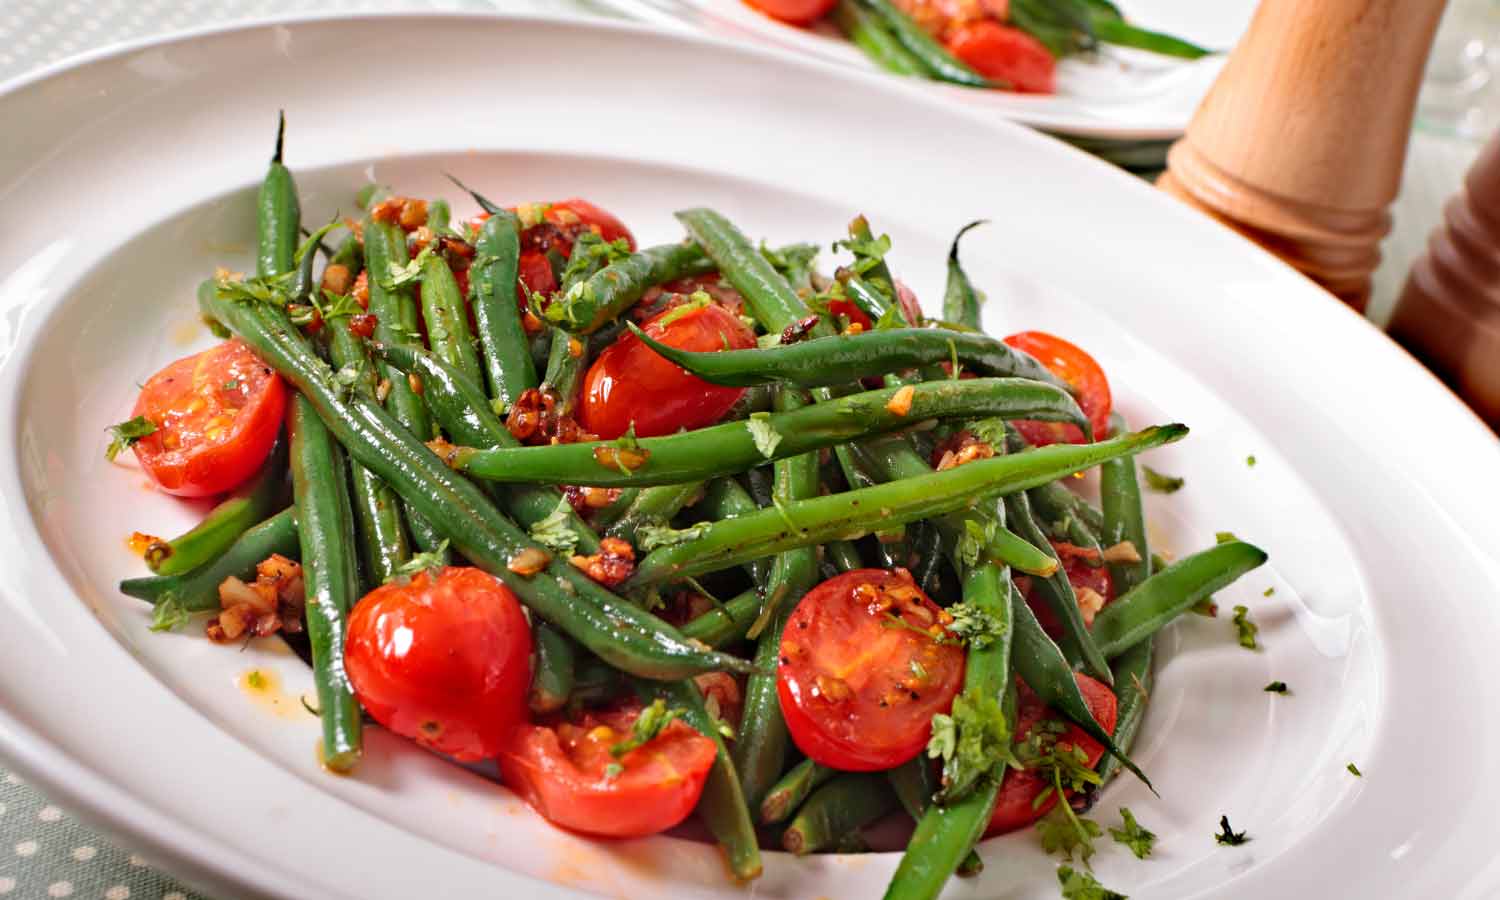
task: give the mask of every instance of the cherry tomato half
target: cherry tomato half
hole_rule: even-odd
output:
[[[837,0],[744,0],[748,6],[769,17],[788,24],[803,26],[810,26],[829,12],[836,4]]]
[[[362,707],[387,729],[466,762],[495,756],[507,745],[519,723],[524,722],[532,646],[529,627],[516,596],[503,583],[477,568],[450,567],[382,585],[362,598],[350,614],[344,664]]]
[[[143,469],[165,492],[184,497],[206,496],[230,490],[259,471],[275,442],[285,409],[285,389],[280,378],[242,342],[235,338],[196,355],[172,362],[144,384],[131,415],[149,419],[158,430],[134,443],[133,450]]]
[[[710,385],[654,352],[629,332],[603,351],[585,375],[579,424],[604,440],[622,436],[633,422],[638,437],[659,436],[713,424],[743,396],[744,388]],[[648,335],[671,346],[691,351],[716,351],[722,349],[745,349],[755,346],[755,335],[744,323],[716,303],[696,309],[669,309],[648,320],[642,327]]]
[[[632,233],[616,216],[586,200],[575,197],[553,202],[544,214],[544,218],[571,233],[571,227],[580,223],[587,228],[597,231],[603,240],[611,242],[624,237],[632,251],[637,245]]]
[[[1086,351],[1063,339],[1041,331],[1025,331],[1004,338],[1004,343],[1033,356],[1055,375],[1073,387],[1077,402],[1092,426],[1096,439],[1102,439],[1107,435],[1112,403],[1112,396],[1108,380],[1099,364]],[[1085,443],[1081,429],[1072,424],[1020,420],[1015,423],[1017,429],[1033,445],[1041,446],[1056,443]]]
[[[1056,792],[1037,805],[1035,799],[1049,786],[1044,777],[1031,769],[1009,770],[1003,780],[994,812],[985,832],[986,837],[1023,827],[1044,815],[1057,803]],[[1093,717],[1106,733],[1113,733],[1116,724],[1118,708],[1116,696],[1106,685],[1084,674],[1075,673],[1076,680]],[[1062,716],[1044,705],[1033,691],[1018,680],[1016,743],[1023,742],[1038,723],[1048,719],[1065,721]],[[1097,766],[1105,748],[1069,722],[1066,729],[1056,740],[1059,747],[1077,746],[1085,750],[1089,767]]]
[[[868,771],[889,769],[921,753],[930,738],[932,716],[949,711],[962,683],[965,653],[955,645],[938,643],[946,614],[923,593],[905,570],[860,569],[841,574],[818,585],[804,597],[788,619],[781,642],[778,669],[778,697],[792,739],[804,753],[817,762],[841,770]]]
[[[617,758],[610,749],[628,737],[639,709],[587,714],[577,723],[524,725],[499,759],[503,781],[553,824],[579,832],[615,838],[643,837],[669,829],[683,821],[695,808],[717,751],[715,743],[678,719],[669,723],[653,740]]]
[[[1045,46],[1030,34],[985,18],[962,25],[947,36],[945,43],[950,52],[987,78],[1007,83],[1017,92],[1047,94],[1054,93],[1055,59]]]

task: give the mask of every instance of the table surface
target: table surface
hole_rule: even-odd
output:
[[[486,11],[496,8],[559,9],[606,16],[613,13],[589,0],[331,0],[77,0],[7,0],[0,8],[0,82],[74,55],[113,43],[207,24],[283,14],[355,12],[396,9]],[[201,896],[151,866],[150,862],[110,843],[46,800],[15,775],[0,768],[0,897],[10,898],[101,898],[105,900],[204,900]],[[1447,197],[1454,192],[1479,149],[1477,142],[1420,132],[1415,132],[1408,152],[1401,192],[1393,208],[1393,229],[1383,245],[1384,258],[1375,276],[1368,316],[1382,326],[1388,318],[1409,266],[1422,251]]]

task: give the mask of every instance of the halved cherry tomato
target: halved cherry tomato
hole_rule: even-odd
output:
[[[556,291],[558,287],[552,267],[545,254],[534,251],[528,251],[521,254],[518,261],[518,280],[517,289],[518,299],[523,307],[527,304],[530,292],[549,294]]]
[[[622,436],[633,423],[639,437],[666,435],[681,429],[694,429],[717,422],[740,398],[745,389],[710,385],[654,352],[629,332],[602,352],[584,377],[580,422],[585,429],[606,440]],[[642,328],[648,335],[674,347],[698,352],[755,347],[754,333],[741,321],[716,303],[684,312],[681,308],[668,310],[647,321]]]
[[[585,200],[575,197],[553,202],[544,214],[544,219],[557,225],[574,237],[577,233],[575,228],[579,223],[591,230],[596,230],[603,239],[610,242],[623,237],[633,251],[637,245],[632,233],[616,216]]]
[[[524,719],[532,646],[529,626],[514,593],[496,578],[474,567],[446,567],[433,574],[425,570],[404,583],[398,580],[379,587],[362,598],[350,614],[344,664],[361,706],[389,730],[466,762],[493,757],[505,748]]]
[[[860,569],[835,576],[809,591],[790,616],[781,641],[778,670],[778,697],[792,739],[805,754],[817,762],[841,770],[868,771],[889,769],[916,756],[929,742],[932,715],[948,712],[962,684],[965,653],[952,643],[939,643],[947,615],[919,589],[906,570]]]
[[[964,24],[949,34],[945,42],[949,51],[987,78],[1007,83],[1017,92],[1049,94],[1054,92],[1055,59],[1043,44],[1026,32],[986,19]]]
[[[553,824],[584,833],[617,838],[644,837],[676,826],[695,808],[717,751],[715,743],[678,719],[671,722],[652,740],[616,759],[610,749],[629,737],[639,708],[587,714],[577,723],[523,725],[499,759],[503,781]]]
[[[1073,387],[1078,405],[1090,422],[1096,439],[1102,439],[1107,435],[1112,399],[1109,383],[1101,367],[1086,351],[1061,338],[1041,331],[1027,331],[1011,335],[1003,339],[1006,344],[1033,356],[1055,375]],[[1015,423],[1017,429],[1033,445],[1041,446],[1056,443],[1085,443],[1081,429],[1071,424],[1020,420]]]
[[[789,24],[808,27],[827,14],[836,4],[837,0],[744,0],[750,7],[774,19]]]
[[[1045,815],[1057,802],[1055,790],[1045,801],[1034,805],[1034,801],[1050,784],[1034,770],[1009,770],[1005,775],[992,818],[985,832],[986,837],[1023,827]],[[1116,696],[1106,685],[1084,674],[1075,673],[1076,680],[1093,717],[1105,732],[1113,733],[1117,721],[1118,707]],[[1044,705],[1031,689],[1018,680],[1016,743],[1023,742],[1037,724],[1045,720],[1066,721],[1057,713]],[[1066,729],[1056,740],[1059,747],[1075,746],[1085,750],[1089,767],[1097,766],[1105,748],[1069,722]]]
[[[285,403],[285,389],[280,377],[237,338],[202,352],[173,362],[145,382],[131,415],[144,417],[156,425],[156,431],[134,443],[133,450],[144,471],[167,493],[191,498],[226,492],[258,472],[275,442],[282,421]]]

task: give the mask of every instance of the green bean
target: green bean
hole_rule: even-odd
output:
[[[358,235],[351,231],[346,236],[328,262],[329,265],[342,265],[350,272],[351,276],[355,275],[363,266],[364,253],[363,244]]]
[[[258,246],[257,257],[257,275],[270,276],[290,271],[300,237],[300,209],[293,177],[283,162],[285,119],[283,111],[278,117],[278,127],[274,153],[257,195]]]
[[[913,567],[913,577],[920,588],[930,596],[936,593],[941,579],[941,568],[944,561],[944,535],[938,527],[929,521],[921,524],[925,526],[922,530],[913,550],[916,561]]]
[[[428,202],[426,226],[435,233],[443,231],[450,227],[451,213],[451,208],[447,201],[441,198],[437,198]]]
[[[632,331],[656,352],[704,380],[717,384],[742,387],[782,380],[806,387],[842,385],[874,372],[893,372],[956,359],[965,370],[987,376],[1024,378],[1068,390],[1068,386],[1031,357],[985,334],[923,328],[899,328],[813,338],[791,344],[752,349],[693,352],[667,346],[632,327]]]
[[[1133,26],[1125,21],[1119,9],[1106,0],[1081,0],[1087,8],[1088,23],[1094,37],[1101,42],[1140,49],[1164,55],[1188,59],[1198,59],[1213,52],[1200,46],[1173,36]]]
[[[305,398],[297,396],[288,413],[287,424],[306,599],[306,626],[312,653],[314,680],[323,729],[321,763],[336,771],[350,771],[361,755],[361,711],[344,668],[343,652],[348,611],[359,598],[359,572],[354,550],[353,520],[347,494],[348,477],[343,452]]]
[[[664,699],[669,708],[682,708],[685,722],[716,743],[717,753],[696,810],[724,850],[733,876],[743,881],[758,877],[763,870],[757,838],[735,766],[717,723],[705,708],[702,696],[693,680],[665,682],[637,681],[637,689],[648,702],[658,698]]]
[[[856,546],[850,540],[832,540],[824,545],[825,553],[831,560],[841,573],[864,568],[863,561]]]
[[[684,638],[698,640],[714,648],[719,648],[744,639],[757,618],[762,602],[760,594],[752,588],[705,612],[683,625],[680,630]]]
[[[1154,788],[1144,774],[1094,719],[1073,675],[1073,671],[1057,646],[1045,633],[1019,591],[1011,584],[1010,589],[1014,626],[1012,659],[1015,670],[1040,698],[1044,705],[1050,706],[1097,741],[1127,769],[1133,773],[1154,793]]]
[[[880,68],[898,75],[926,77],[930,74],[921,61],[908,50],[867,10],[854,0],[839,0],[834,10],[834,19],[841,31]]]
[[[1032,584],[1035,591],[1040,594],[1062,626],[1064,638],[1062,648],[1068,652],[1069,662],[1080,661],[1087,672],[1107,684],[1112,683],[1112,677],[1106,657],[1102,654],[1083,618],[1076,595],[1066,572],[1060,569],[1049,576],[1034,578]],[[1006,496],[1005,501],[1009,525],[1038,550],[1056,556],[1047,538],[1033,517],[1026,494],[1022,492]]]
[[[257,564],[276,554],[298,559],[300,555],[295,511],[288,508],[244,532],[220,555],[201,567],[180,574],[134,578],[122,581],[119,586],[122,593],[151,603],[158,608],[158,622],[169,625],[176,614],[213,611],[220,608],[219,585],[230,576],[246,580],[252,578]]]
[[[1100,543],[1108,548],[1129,541],[1140,558],[1137,562],[1110,562],[1109,567],[1116,594],[1123,595],[1151,574],[1149,543],[1135,462],[1132,458],[1122,458],[1103,464],[1100,468],[1100,487],[1103,524]],[[1124,418],[1115,412],[1110,419],[1111,434],[1128,431]]]
[[[777,270],[734,225],[717,212],[706,208],[697,208],[677,212],[675,216],[686,228],[690,236],[714,263],[721,274],[743,297],[752,316],[769,332],[778,332],[807,315],[807,307]]]
[[[992,817],[1004,770],[963,782],[948,778],[941,803],[923,804],[916,829],[885,895],[888,900],[937,897],[946,881],[963,865],[973,872],[980,866],[972,851]],[[983,647],[968,649],[962,698],[969,704],[995,703],[1011,681],[1011,649],[1013,634],[1008,572],[992,563],[971,568],[964,582],[964,601],[994,618],[1000,625],[994,638]]]
[[[816,259],[820,249],[817,244],[799,243],[771,249],[762,245],[761,253],[783,277],[794,291],[812,290],[812,276]]]
[[[536,714],[545,714],[559,710],[566,704],[573,691],[574,679],[575,647],[571,639],[546,622],[538,622],[532,630],[534,651],[532,679],[528,700],[530,709]]]
[[[634,589],[709,572],[796,547],[819,544],[967,508],[987,497],[1018,491],[1090,467],[1122,453],[1134,453],[1179,440],[1188,432],[1186,426],[1175,424],[1150,428],[1125,437],[1082,445],[1052,445],[1017,454],[975,461],[949,470],[852,491],[798,501],[742,517],[706,525],[698,537],[655,550],[641,561],[626,589]]]
[[[812,792],[839,773],[834,769],[816,763],[809,759],[804,759],[785,774],[766,794],[759,808],[759,820],[762,825],[774,825],[786,820],[798,809]]]
[[[604,507],[593,512],[591,520],[599,529],[606,529],[628,510],[643,488],[622,488],[616,497]]]
[[[920,821],[926,808],[940,787],[931,761],[924,752],[885,773],[902,807],[915,822]]]
[[[490,216],[481,227],[476,244],[476,258],[471,268],[472,306],[490,390],[495,398],[507,407],[515,403],[525,390],[537,387],[539,382],[516,296],[519,253],[519,220],[512,212],[501,210]]]
[[[1080,527],[1092,535],[1096,543],[1103,526],[1103,517],[1100,511],[1059,482],[1053,482],[1030,490],[1027,495],[1034,512],[1041,522],[1063,534],[1078,535]]]
[[[878,773],[841,773],[816,790],[801,807],[782,835],[783,848],[798,856],[836,848],[846,836],[878,820],[894,810],[898,804],[897,798],[885,778]]]
[[[1113,658],[1154,634],[1200,601],[1263,564],[1268,558],[1264,551],[1248,543],[1232,540],[1188,556],[1155,573],[1105,607],[1094,619],[1093,634],[1100,650],[1106,657]]]
[[[434,253],[423,263],[422,276],[421,303],[429,344],[434,355],[476,383],[482,383],[483,375],[469,329],[467,308],[449,264],[441,254]]]
[[[330,368],[310,352],[303,337],[275,304],[243,303],[216,296],[208,300],[204,312],[244,339],[257,354],[310,400],[321,417],[352,456],[396,489],[408,506],[438,524],[457,550],[475,565],[499,577],[531,609],[617,668],[648,678],[681,678],[713,670],[748,671],[753,667],[735,657],[704,651],[685,642],[673,628],[595,583],[568,562],[553,560],[535,576],[524,576],[508,568],[512,560],[546,553],[495,508],[476,485],[451,470],[384,409],[359,396],[343,398]]]
[[[1118,697],[1117,719],[1113,735],[1118,746],[1126,753],[1130,752],[1143,721],[1153,683],[1154,638],[1139,642],[1115,659],[1113,669]],[[1097,771],[1101,779],[1098,791],[1119,772],[1120,764],[1114,756],[1106,756],[1101,761]]]
[[[424,351],[407,347],[376,345],[376,354],[401,372],[414,373],[421,379],[428,408],[441,427],[453,440],[477,447],[514,447],[520,444],[494,413],[479,385]],[[505,494],[503,500],[507,509],[524,528],[528,528],[559,510],[563,511],[563,525],[578,538],[577,549],[585,554],[597,551],[599,543],[598,534],[570,508],[563,509],[561,492],[551,485],[513,485]]]
[[[886,26],[905,48],[922,63],[935,79],[969,87],[1009,87],[1002,82],[987,79],[958,59],[889,0],[857,0]]]
[[[779,703],[776,668],[783,631],[790,612],[817,580],[817,553],[814,547],[803,547],[780,553],[775,559],[768,584],[765,605],[760,620],[769,624],[758,636],[754,661],[758,671],[746,681],[741,724],[733,753],[747,803],[757,808],[784,768],[789,736]],[[777,461],[774,466],[773,502],[785,505],[819,495],[818,454],[810,453]],[[783,387],[773,401],[778,412],[792,411],[811,404],[804,393]]]
[[[410,559],[411,551],[399,499],[393,490],[362,465],[351,463],[351,496],[364,564],[365,588],[372,589],[395,577],[400,567]],[[353,374],[352,388],[373,401],[376,391],[374,367],[361,340],[355,337],[341,321],[328,327],[330,359],[339,371]],[[212,282],[206,282],[207,290],[212,290]]]
[[[153,573],[165,576],[182,574],[206,564],[219,557],[247,530],[285,506],[287,500],[286,479],[286,440],[279,438],[259,473],[232,496],[220,502],[194,527],[171,540],[152,540],[145,552],[145,561]]]
[[[641,490],[622,516],[609,527],[607,535],[635,544],[638,540],[638,532],[643,526],[668,524],[684,507],[691,505],[703,493],[704,482],[698,481],[649,487]]]
[[[984,300],[983,294],[974,287],[959,261],[959,243],[965,234],[978,225],[987,224],[986,220],[977,220],[962,227],[953,239],[947,259],[947,277],[944,299],[944,319],[975,329],[980,329],[981,312],[980,307]]]
[[[784,458],[902,428],[930,418],[977,415],[1034,418],[1078,423],[1084,418],[1069,394],[1045,384],[1019,379],[968,379],[943,381],[860,393],[799,410],[633,442],[603,441],[484,450],[461,448],[450,453],[449,464],[471,476],[493,481],[614,486],[678,484],[742,472],[771,460]],[[627,451],[637,458],[635,466],[625,462]]]
[[[552,296],[540,311],[545,321],[573,334],[587,334],[613,321],[637,302],[649,287],[679,278],[712,272],[714,268],[698,246],[689,241],[641,249]]]
[[[708,481],[702,498],[694,507],[706,520],[723,520],[757,512],[760,508],[747,490],[734,478],[726,477]],[[752,581],[763,595],[770,596],[766,593],[773,560],[767,558],[751,561],[745,565]]]

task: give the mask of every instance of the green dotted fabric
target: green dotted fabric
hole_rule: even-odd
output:
[[[154,869],[146,859],[110,845],[32,789],[18,776],[0,768],[0,866],[0,897],[4,900],[42,900],[46,898],[77,898],[89,900],[209,900]]]

